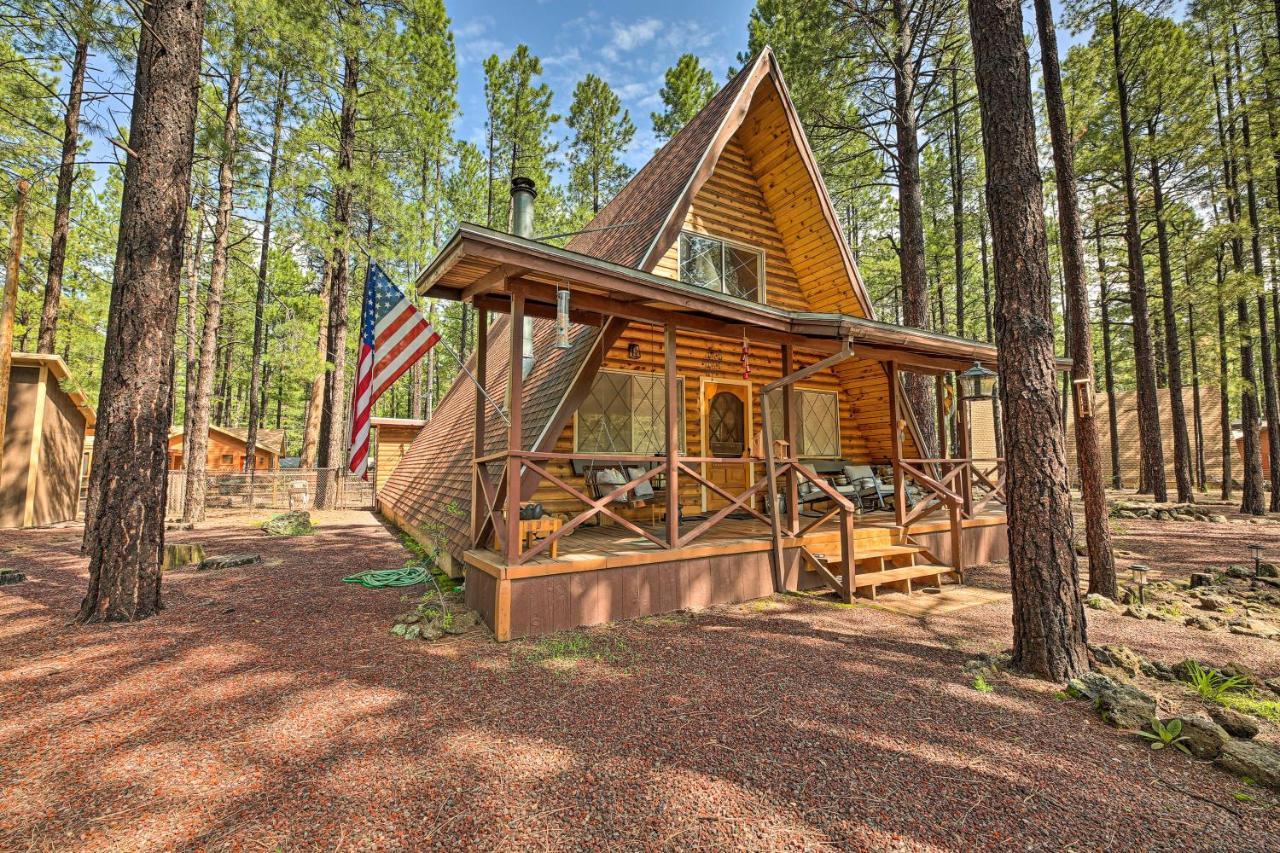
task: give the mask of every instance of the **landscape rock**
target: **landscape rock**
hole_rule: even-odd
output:
[[[1230,708],[1214,705],[1209,708],[1210,717],[1230,735],[1237,738],[1250,739],[1256,736],[1259,731],[1259,726],[1252,718],[1247,715]]]
[[[1157,714],[1156,700],[1136,687],[1117,682],[1104,674],[1096,672],[1087,672],[1069,682],[1068,689],[1075,694],[1092,700],[1101,713],[1104,721],[1117,728],[1136,731],[1145,728]]]
[[[1228,517],[1224,514],[1210,514],[1207,520],[1212,523],[1223,524],[1228,523]]]
[[[1085,603],[1089,608],[1108,612],[1119,612],[1123,610],[1123,606],[1108,597],[1095,593],[1086,596]]]
[[[1264,686],[1275,694],[1280,695],[1280,677],[1263,680],[1263,686]]]
[[[405,624],[403,625],[415,624],[421,621],[422,617],[421,612],[414,610],[400,614],[395,620],[395,624]]]
[[[1259,563],[1257,575],[1261,578],[1276,578],[1280,577],[1280,568],[1275,563],[1265,562]]]
[[[277,536],[294,536],[310,534],[314,532],[314,527],[311,522],[309,511],[294,511],[277,515],[262,525],[262,530],[266,533]]]
[[[1256,783],[1275,789],[1280,790],[1280,750],[1253,740],[1231,740],[1224,744],[1216,761],[1219,766],[1234,774],[1251,779]]]
[[[1252,567],[1248,567],[1238,564],[1232,564],[1225,569],[1223,573],[1228,577],[1236,579],[1249,579],[1253,577],[1254,573]]]
[[[196,566],[196,571],[207,571],[260,563],[262,562],[260,554],[241,553],[228,555],[210,557],[203,560]]]
[[[1172,668],[1161,662],[1156,661],[1144,660],[1141,667],[1142,673],[1148,677],[1162,681],[1171,682],[1178,681],[1177,677]]]
[[[26,580],[26,575],[16,569],[8,568],[0,568],[0,586],[19,583]]]
[[[1095,657],[1100,664],[1117,668],[1125,672],[1131,677],[1136,677],[1142,669],[1145,662],[1144,658],[1126,646],[1108,644],[1091,648]]]
[[[1190,616],[1185,619],[1184,623],[1187,627],[1191,627],[1207,631],[1215,630],[1217,624],[1210,618],[1203,616]]]
[[[479,615],[474,611],[466,611],[466,612],[454,614],[447,627],[445,627],[445,633],[453,635],[463,634],[475,629],[479,621]]]
[[[1125,616],[1138,619],[1147,619],[1149,612],[1144,605],[1137,604],[1131,604],[1124,608],[1123,615]]]
[[[1275,639],[1280,638],[1280,629],[1268,623],[1252,620],[1243,620],[1242,624],[1230,624],[1228,631],[1233,634],[1265,639]]]
[[[1223,747],[1232,737],[1221,725],[1206,717],[1193,715],[1181,717],[1182,727],[1181,736],[1185,738],[1184,743],[1194,757],[1206,760],[1216,758],[1221,752]]]
[[[1195,589],[1195,588],[1212,586],[1214,582],[1213,574],[1204,572],[1193,572],[1190,576],[1190,588]]]

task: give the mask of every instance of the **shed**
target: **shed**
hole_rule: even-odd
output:
[[[389,478],[399,462],[427,421],[422,419],[384,417],[373,417],[370,422],[374,432],[374,451],[373,464],[375,484],[375,492],[381,489]]]
[[[77,516],[85,433],[94,424],[95,414],[80,390],[68,390],[69,374],[66,364],[57,355],[13,353],[3,453],[0,457],[0,528],[33,527],[74,520]]]

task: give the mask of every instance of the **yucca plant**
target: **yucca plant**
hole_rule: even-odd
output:
[[[1182,730],[1182,720],[1174,718],[1167,723],[1163,723],[1157,718],[1153,718],[1150,724],[1153,732],[1139,731],[1140,736],[1150,741],[1151,750],[1159,750],[1171,745],[1190,756],[1190,751],[1186,745],[1187,738],[1181,734]]]
[[[1201,667],[1196,661],[1191,661],[1187,666],[1189,682],[1203,700],[1217,702],[1224,694],[1232,692],[1241,692],[1247,689],[1251,685],[1247,679],[1239,675],[1226,675],[1215,669]]]

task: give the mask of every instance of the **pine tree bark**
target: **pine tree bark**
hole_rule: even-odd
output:
[[[1104,248],[1102,238],[1101,224],[1095,220],[1094,226],[1097,266],[1099,278],[1100,294],[1099,298],[1104,362],[1104,386],[1108,402],[1108,413],[1110,444],[1111,480],[1113,489],[1123,489],[1123,482],[1119,450],[1118,419],[1116,399],[1112,336],[1112,326],[1110,316],[1110,296]]]
[[[79,138],[78,131],[89,49],[89,35],[87,24],[84,31],[78,34],[72,69],[67,106],[64,116],[64,132],[55,201],[54,221],[37,348],[40,353],[55,353],[58,317],[70,222],[70,211]]]
[[[1200,378],[1198,352],[1198,343],[1196,335],[1193,305],[1188,300],[1187,310],[1188,336],[1193,396],[1193,406],[1195,481],[1197,489],[1204,492],[1206,484],[1206,474],[1202,410],[1200,395]],[[1189,294],[1191,285],[1189,269],[1186,273],[1186,283]]]
[[[311,382],[304,422],[304,429],[300,453],[300,467],[306,469],[316,466],[319,430],[323,407],[326,377],[326,369],[323,365]],[[325,309],[318,321],[317,344],[317,355],[323,360],[327,358],[328,324],[328,307],[331,289],[332,269],[331,259],[326,258],[323,264],[319,297],[319,303]]]
[[[183,522],[194,523],[203,520],[205,508],[208,438],[210,418],[210,400],[215,377],[217,344],[221,321],[222,298],[228,271],[230,226],[232,212],[242,75],[242,63],[237,51],[233,67],[229,70],[219,170],[219,197],[214,226],[211,264],[195,396],[192,402],[191,429],[184,437],[184,450],[186,471]]]
[[[78,621],[131,621],[152,615],[162,607],[160,561],[163,550],[167,469],[167,436],[172,413],[171,390],[174,356],[173,344],[183,266],[185,221],[189,199],[205,6],[203,0],[153,0],[142,7],[129,142],[122,197],[119,236],[101,380],[91,487],[98,510],[88,522],[85,539],[89,560],[89,586],[78,615]]]
[[[1068,680],[1089,668],[1085,622],[1072,535],[1072,523],[1064,437],[1056,424],[1052,293],[1029,69],[1019,0],[970,0],[969,7],[985,155],[988,210],[992,229],[996,293],[996,326],[1008,472],[1008,529],[1013,599],[1014,645],[1013,664],[1021,670],[1055,681]]]
[[[894,62],[894,111],[898,190],[899,253],[903,299],[903,325],[928,329],[930,314],[923,219],[923,196],[915,102],[916,98],[917,74],[914,57],[908,48],[912,41],[910,5],[906,0],[892,0],[893,12],[898,28]],[[907,372],[903,376],[906,393],[923,445],[919,450],[927,458],[941,452],[940,440],[935,421],[933,383],[928,376]]]
[[[196,234],[192,253],[186,258],[185,284],[186,290],[185,323],[184,404],[184,458],[183,463],[185,468],[187,456],[186,437],[192,433],[193,410],[199,366],[197,341],[200,334],[198,320],[200,306],[198,266],[202,255],[205,220],[202,200],[198,200],[196,206]]]
[[[1140,486],[1151,492],[1158,502],[1167,500],[1154,356],[1151,338],[1148,302],[1140,228],[1138,219],[1139,207],[1136,188],[1135,165],[1129,109],[1129,90],[1122,52],[1119,0],[1109,0],[1112,37],[1112,56],[1115,76],[1123,156],[1123,177],[1125,200],[1128,280],[1133,332],[1142,469],[1139,476]]]
[[[1071,377],[1076,382],[1082,382],[1086,393],[1092,396],[1095,386],[1092,337],[1087,288],[1084,275],[1084,254],[1074,162],[1074,150],[1063,96],[1055,28],[1050,0],[1035,0],[1045,96],[1053,152],[1065,297],[1073,363]],[[1111,545],[1106,495],[1094,407],[1090,404],[1088,416],[1082,418],[1078,407],[1075,429],[1080,488],[1084,507],[1087,549],[1089,560],[1089,592],[1112,598],[1117,596],[1116,574]]]
[[[1169,394],[1169,409],[1173,434],[1175,478],[1178,501],[1182,503],[1195,502],[1192,487],[1192,457],[1188,437],[1185,408],[1182,396],[1182,385],[1179,338],[1178,334],[1162,174],[1158,158],[1153,156],[1150,162],[1150,175],[1156,224],[1158,257],[1161,282],[1166,374]],[[1153,122],[1148,125],[1148,137],[1154,145],[1157,131]]]
[[[318,467],[333,469],[333,488],[317,489],[316,507],[331,508],[336,505],[338,468],[342,465],[345,416],[346,337],[350,278],[348,251],[352,221],[354,187],[352,174],[355,143],[360,60],[351,48],[344,58],[343,92],[339,130],[338,161],[338,182],[335,186],[332,267],[332,280],[329,304],[329,326],[325,358],[334,368],[326,375],[324,403],[320,425]]]
[[[253,346],[251,368],[249,421],[246,442],[245,472],[252,474],[256,468],[255,462],[258,430],[262,414],[266,407],[263,377],[263,354],[265,342],[265,309],[275,184],[285,105],[288,92],[288,81],[286,73],[281,71],[278,77],[276,97],[273,109],[272,133],[266,179],[262,235],[256,285]]]
[[[1220,400],[1221,466],[1222,474],[1220,496],[1223,501],[1230,501],[1233,488],[1233,453],[1232,449],[1229,384],[1229,375],[1226,309],[1222,252],[1219,247],[1216,256],[1218,359],[1218,376]]]

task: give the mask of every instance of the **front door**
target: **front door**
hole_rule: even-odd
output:
[[[751,427],[751,389],[749,383],[739,380],[704,380],[702,384],[701,406],[703,443],[702,450],[704,456],[722,458],[747,458],[749,454]],[[736,496],[751,486],[751,465],[746,462],[742,464],[703,464],[703,476],[728,493]],[[709,488],[703,487],[703,510],[715,510],[728,502]]]

